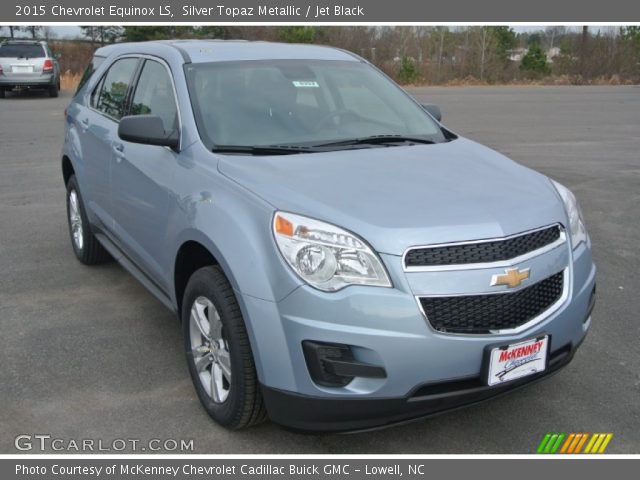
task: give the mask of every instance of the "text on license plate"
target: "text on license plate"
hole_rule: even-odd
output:
[[[33,73],[33,66],[25,65],[15,65],[13,66],[12,67],[12,72],[15,73]]]

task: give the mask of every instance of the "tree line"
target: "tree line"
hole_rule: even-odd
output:
[[[402,83],[453,84],[462,82],[496,84],[527,81],[544,81],[582,84],[595,82],[616,83],[640,83],[640,26],[604,27],[573,27],[551,26],[535,31],[517,31],[507,26],[397,26],[294,26],[280,27],[256,26],[82,26],[82,33],[85,41],[100,45],[122,41],[140,41],[177,38],[238,39],[327,44],[352,51],[362,56]],[[34,26],[7,27],[7,36],[26,35],[33,38],[51,36],[51,28]]]

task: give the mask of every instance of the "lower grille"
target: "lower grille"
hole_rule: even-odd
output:
[[[419,298],[423,310],[430,324],[438,331],[450,333],[485,334],[495,330],[511,329],[516,328],[530,321],[550,308],[561,298],[563,290],[564,274],[559,272],[535,284],[515,292],[511,292],[492,294],[444,297],[423,297]]]

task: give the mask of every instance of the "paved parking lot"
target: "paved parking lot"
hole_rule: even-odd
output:
[[[63,111],[70,96],[53,99],[37,95],[12,96],[0,101],[0,343],[0,453],[14,453],[15,435],[42,433],[66,439],[178,439],[194,439],[195,453],[532,453],[544,432],[614,432],[609,453],[640,453],[640,105],[640,87],[539,87],[423,88],[411,90],[421,101],[440,104],[448,126],[564,183],[575,192],[582,205],[593,241],[598,271],[598,300],[591,332],[572,364],[553,378],[532,387],[483,404],[400,427],[365,434],[316,436],[293,433],[268,423],[244,432],[229,433],[212,422],[198,403],[184,361],[178,320],[116,264],[88,268],[75,261],[68,239],[59,156],[63,135]]]

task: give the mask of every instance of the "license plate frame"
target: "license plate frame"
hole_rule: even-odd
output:
[[[483,378],[485,384],[489,386],[498,386],[506,384],[545,372],[549,366],[549,357],[551,341],[551,335],[544,333],[527,339],[504,343],[488,345],[485,349],[484,355]],[[538,348],[534,347],[538,342],[542,342]]]

